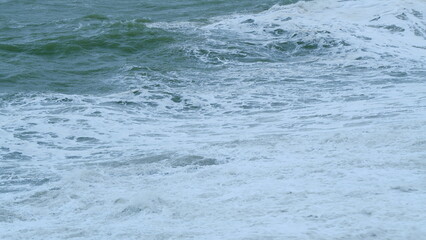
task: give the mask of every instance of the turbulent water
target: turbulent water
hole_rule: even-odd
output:
[[[0,0],[0,239],[313,239],[393,239],[426,239],[426,0],[316,0],[312,1],[270,0],[240,0],[118,1],[104,0],[82,1]]]

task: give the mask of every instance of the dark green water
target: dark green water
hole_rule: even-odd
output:
[[[126,89],[130,87],[105,81],[119,75],[121,77],[133,74],[150,74],[145,69],[154,69],[153,72],[163,74],[173,71],[185,71],[208,67],[198,64],[197,60],[185,54],[181,43],[191,42],[195,45],[204,40],[189,33],[178,33],[156,28],[147,27],[145,23],[188,21],[193,22],[208,23],[211,17],[240,12],[259,12],[267,9],[278,2],[274,1],[265,1],[261,2],[247,1],[182,1],[162,3],[161,1],[123,1],[119,3],[113,3],[109,1],[74,1],[66,3],[62,1],[12,1],[1,3],[0,18],[0,90],[9,92],[30,91],[74,93],[105,93]],[[138,69],[123,69],[130,65],[136,65]]]

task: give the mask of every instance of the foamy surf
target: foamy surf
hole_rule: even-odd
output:
[[[174,2],[175,12],[169,13],[167,4],[148,2],[143,17],[127,8],[120,11],[72,17],[56,22],[53,31],[50,20],[41,25],[56,38],[25,38],[40,51],[35,54],[13,40],[0,48],[16,61],[25,55],[26,71],[31,71],[40,62],[30,62],[36,58],[45,60],[47,75],[27,75],[36,79],[13,78],[15,69],[0,82],[9,89],[0,91],[0,239],[354,239],[421,239],[426,233],[424,168],[426,123],[425,50],[425,19],[426,5],[424,1],[327,1],[272,4],[265,10],[257,6],[219,14],[212,5],[190,2],[183,5]],[[66,59],[73,67],[84,66],[69,72],[57,67]],[[67,48],[69,43],[79,45],[70,57],[57,46]],[[158,17],[154,12],[180,15],[178,20]],[[21,24],[24,30],[38,32],[39,25]],[[199,7],[214,17],[200,20]],[[47,87],[23,91],[36,82]],[[89,65],[93,56],[105,67]],[[56,43],[64,34],[67,41]],[[58,28],[56,23],[64,24],[67,28]],[[76,31],[75,36],[65,29]]]

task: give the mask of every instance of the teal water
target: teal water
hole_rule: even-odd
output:
[[[0,239],[350,239],[421,239],[425,236],[426,216],[423,200],[426,196],[424,181],[426,146],[426,3],[422,0],[315,0],[311,1],[279,0],[254,1],[250,0],[108,1],[77,1],[0,0]]]
[[[183,34],[156,28],[148,28],[145,23],[160,22],[185,21],[207,23],[211,17],[238,12],[257,12],[267,9],[278,2],[266,1],[259,3],[255,1],[180,1],[175,3],[154,1],[125,1],[118,4],[107,1],[92,1],[88,3],[78,1],[67,3],[60,1],[39,2],[35,1],[10,1],[1,3],[1,40],[1,91],[41,91],[69,93],[81,93],[85,92],[98,93],[113,92],[129,87],[108,83],[104,80],[118,75],[132,74],[136,71],[125,71],[123,67],[134,64],[142,68],[156,68],[155,72],[163,73],[196,68],[197,61],[185,55],[179,43],[197,41],[192,34]],[[139,74],[145,74],[142,70]]]

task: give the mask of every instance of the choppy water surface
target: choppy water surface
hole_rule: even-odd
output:
[[[426,164],[426,2],[422,0],[282,1],[186,0],[169,2],[155,1],[21,1],[2,0],[0,8],[0,239],[370,239],[422,239],[426,233]]]

